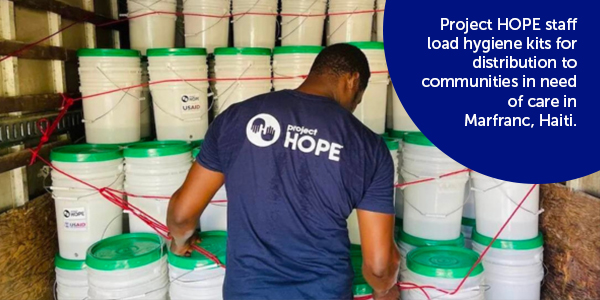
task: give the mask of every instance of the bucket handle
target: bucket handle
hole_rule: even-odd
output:
[[[232,24],[236,22],[244,17],[253,9],[263,0],[257,0],[250,8],[239,17],[236,19],[234,16],[231,22]]]
[[[136,97],[130,94],[128,90],[132,88],[126,88],[121,87],[118,85],[108,77],[104,71],[98,66],[96,67],[105,78],[118,89],[122,89],[124,90],[119,91],[123,93],[123,95],[115,105],[107,111],[96,118],[92,120],[85,119],[81,119],[83,123],[88,123],[92,124],[108,115],[111,112],[122,103],[122,102],[125,98],[126,95],[130,95],[129,96],[140,101],[140,97]]]
[[[446,178],[441,177],[444,175],[433,177],[423,177],[413,173],[409,171],[402,167],[400,167],[400,172],[404,172],[409,174],[415,177],[419,180],[424,179],[434,179],[433,182],[436,182]],[[406,188],[410,186],[403,186],[399,188],[403,190]]]
[[[46,191],[51,194],[52,197],[56,199],[58,198],[67,200],[76,201],[98,194],[99,192],[95,191],[89,194],[77,197],[60,197],[55,195],[52,191],[56,190],[71,191],[90,191],[94,189],[88,188],[65,187],[57,186],[47,186],[46,181],[50,174],[49,171],[45,171],[42,168],[43,177],[44,175],[43,182],[43,186]],[[115,179],[115,180],[106,187],[109,188],[115,184],[124,174],[122,171]]]
[[[288,37],[300,28],[309,18],[307,15],[301,22],[298,26],[291,31],[285,36],[279,37],[281,38],[278,39],[282,41]],[[289,22],[285,23],[284,24],[282,20],[281,26],[286,25],[292,22],[301,17],[301,16],[298,15],[291,19]],[[302,14],[306,14],[319,0],[315,0]]]
[[[403,196],[404,203],[408,204],[410,206],[423,216],[427,217],[436,218],[445,218],[450,215],[456,212],[464,207],[468,201],[467,197],[464,199],[462,204],[457,208],[446,214],[432,214],[424,213],[404,197]],[[401,168],[402,171],[414,176],[418,178],[422,178],[421,177],[417,175],[405,170],[406,169]],[[434,181],[437,181],[441,179],[440,177],[436,177]]]
[[[349,14],[348,15],[344,21],[331,33],[327,36],[328,39],[332,37],[337,31],[343,27],[354,14],[357,11],[358,7],[355,7],[353,11]],[[328,21],[331,22],[331,21],[332,20]]]
[[[129,13],[125,16],[129,16],[135,14],[144,10],[144,8],[149,10],[153,12],[157,12],[151,7],[153,6],[161,2],[162,2],[162,0],[158,0],[148,6],[135,0],[128,0],[143,7],[145,7],[135,11],[131,12],[127,12]]]
[[[508,194],[502,187],[506,182],[507,181],[501,181],[500,183],[487,189],[480,189],[473,187],[472,185],[471,190],[476,192],[485,193],[497,188],[499,188],[502,194],[511,202],[517,207],[519,206],[518,202],[517,202],[511,197]],[[536,212],[534,212],[522,206],[521,205],[520,209],[525,211],[530,214],[534,216],[538,216],[546,210],[542,209],[541,209]]]
[[[183,118],[176,115],[166,110],[166,109],[159,105],[157,99],[154,99],[153,104],[156,107],[164,113],[171,117],[176,119],[182,122],[190,122],[199,121],[203,120],[210,110],[212,106],[212,104],[206,109],[208,110],[199,116],[201,117],[191,118]],[[208,96],[212,94],[212,90],[210,93],[201,90],[194,86],[185,79],[180,76],[171,66],[170,64],[167,64],[167,68],[171,71],[181,80],[185,83],[199,92]],[[210,86],[209,84],[209,88],[210,90]]]
[[[229,100],[234,91],[238,88],[240,84],[239,79],[255,64],[252,62],[250,62],[244,71],[238,76],[236,81],[232,82],[221,94],[220,92],[221,95],[227,93],[235,84],[235,88],[232,91],[224,101],[218,105],[216,105],[216,103],[220,96],[216,93],[215,94],[213,104],[217,110],[219,107],[223,107]]]
[[[194,37],[199,35],[203,33],[208,31],[218,25],[219,23],[228,18],[225,18],[230,14],[226,12],[226,13],[219,18],[218,17],[218,21],[204,29],[198,32],[194,33],[185,33],[185,29],[183,29],[184,33],[183,34],[184,37]],[[186,1],[187,0],[184,0],[184,4]]]

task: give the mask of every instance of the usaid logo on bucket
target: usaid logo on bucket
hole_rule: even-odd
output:
[[[274,144],[279,138],[281,133],[281,128],[279,122],[272,115],[262,113],[257,115],[250,120],[247,125],[246,131],[248,139],[251,143],[259,147],[267,147]]]

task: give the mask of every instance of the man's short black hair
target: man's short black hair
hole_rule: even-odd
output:
[[[350,74],[358,72],[360,77],[359,90],[364,91],[368,84],[369,79],[371,75],[368,61],[364,53],[358,48],[349,44],[340,43],[327,47],[321,51],[314,62],[310,72],[319,75],[326,75],[330,74],[339,76],[350,73]]]

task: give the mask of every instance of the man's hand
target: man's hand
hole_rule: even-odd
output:
[[[373,298],[376,300],[399,300],[400,298],[400,291],[397,285],[394,285],[391,289],[386,292],[382,293],[373,292]]]
[[[193,251],[193,246],[199,242],[198,234],[194,234],[184,242],[179,242],[179,245],[174,238],[171,243],[170,249],[172,253],[178,256],[181,256],[190,257]]]

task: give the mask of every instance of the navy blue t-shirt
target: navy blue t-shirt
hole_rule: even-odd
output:
[[[225,174],[228,199],[228,232],[227,265],[224,289],[224,299],[351,299],[353,273],[350,261],[347,219],[354,208],[394,215],[393,199],[394,169],[391,156],[382,138],[367,128],[348,111],[331,99],[288,90],[258,96],[233,106],[218,116],[209,129],[197,161],[205,168]]]

